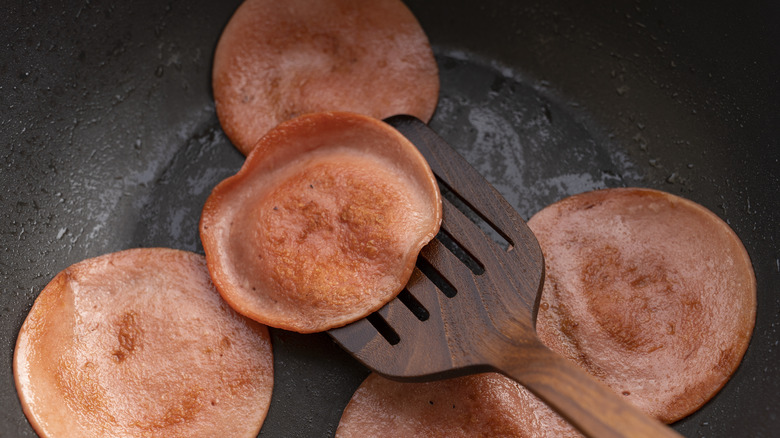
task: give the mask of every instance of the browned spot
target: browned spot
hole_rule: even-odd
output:
[[[268,84],[271,91],[276,91],[279,87],[280,81],[280,77],[278,76],[272,76],[269,81]]]
[[[94,364],[87,362],[81,366],[76,365],[72,360],[60,359],[56,368],[55,379],[61,391],[63,398],[72,411],[86,413],[91,421],[97,424],[108,424],[115,423],[116,419],[110,414],[105,402],[105,390],[100,384],[95,373]]]
[[[560,321],[560,330],[567,338],[572,339],[576,339],[575,330],[579,324],[578,322],[569,317],[564,316]]]
[[[234,396],[243,393],[246,389],[246,388],[250,387],[257,378],[257,374],[253,374],[249,372],[234,374],[231,379],[225,382],[228,390],[230,394]]]
[[[312,44],[317,52],[333,56],[339,56],[339,52],[342,46],[342,45],[337,34],[331,33],[320,32],[309,36],[304,40],[299,42],[307,45]]]
[[[292,206],[288,207],[292,214],[300,216],[304,226],[298,237],[299,242],[304,242],[309,234],[317,232],[328,232],[332,231],[331,219],[326,209],[322,208],[317,202],[313,201],[304,202],[298,201]]]
[[[380,254],[378,248],[392,248],[392,236],[389,236],[385,225],[387,221],[386,213],[392,211],[391,203],[400,201],[397,195],[393,195],[390,186],[376,185],[359,186],[351,185],[346,188],[350,196],[351,202],[343,207],[339,214],[339,220],[347,228],[345,252],[355,256],[372,260]]]
[[[136,320],[136,316],[134,312],[125,312],[122,316],[117,324],[118,328],[118,332],[117,336],[119,345],[112,353],[113,358],[115,361],[120,363],[127,359],[130,354],[134,352],[139,342],[141,335],[141,330],[138,326]]]
[[[223,336],[220,343],[221,345],[224,349],[228,349],[232,347],[232,342],[230,338],[226,336]]]
[[[661,349],[664,347],[663,344],[655,344],[646,349],[648,353],[652,353],[653,352]]]
[[[654,280],[651,276],[647,275],[638,275],[637,277],[630,281],[630,285],[633,287],[638,288],[644,287],[652,283]],[[633,268],[634,272],[637,268]]]
[[[203,407],[203,403],[201,397],[202,390],[198,388],[188,390],[185,396],[180,399],[178,403],[168,408],[159,425],[165,427],[184,422],[194,417]]]
[[[735,363],[739,360],[737,356],[732,348],[726,348],[728,349],[721,350],[716,364],[715,369],[721,370],[726,375],[732,372]]]
[[[288,103],[284,105],[279,104],[281,109],[279,110],[281,119],[282,118],[285,120],[291,119],[299,116],[305,113],[300,109],[299,109],[297,105],[292,105]]]
[[[398,246],[396,237],[388,228],[389,217],[395,214],[394,207],[404,203],[392,181],[372,181],[362,170],[331,163],[325,163],[315,166],[281,184],[268,201],[279,208],[275,214],[262,215],[260,238],[273,256],[270,275],[282,288],[293,290],[310,300],[339,300],[341,296],[353,295],[353,288],[363,288],[362,284],[356,285],[350,277],[352,272],[361,272],[367,275],[385,275],[381,266],[389,265],[402,255],[392,251]],[[327,266],[321,261],[327,253]],[[367,260],[373,261],[374,265],[365,264]]]
[[[668,276],[669,272],[658,257],[645,260],[632,260],[625,257],[615,248],[607,244],[593,249],[588,255],[588,261],[583,267],[581,278],[590,309],[602,329],[620,345],[630,351],[652,352],[662,347],[656,336],[670,333],[669,325],[657,326],[661,320],[660,315],[677,305],[676,301],[665,299],[674,293],[674,285]]]
[[[212,404],[211,399],[206,401],[203,396],[204,390],[199,387],[192,387],[174,401],[169,403],[161,417],[155,418],[146,418],[142,420],[131,422],[132,426],[143,431],[158,431],[184,423],[196,417],[199,412],[202,411],[206,404]]]

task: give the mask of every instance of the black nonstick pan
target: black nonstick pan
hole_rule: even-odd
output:
[[[772,437],[780,430],[780,146],[780,11],[773,1],[747,1],[716,5],[711,2],[525,1],[469,1],[407,0],[433,44],[441,76],[441,100],[430,125],[453,145],[527,218],[547,204],[574,193],[603,187],[640,186],[665,190],[703,204],[729,223],[745,244],[756,270],[759,307],[754,335],[743,362],[733,378],[711,402],[673,427],[688,437]],[[244,159],[225,137],[216,118],[210,86],[211,58],[220,33],[239,1],[103,1],[3,2],[0,32],[0,346],[0,437],[34,436],[17,399],[11,363],[17,333],[37,294],[58,271],[82,259],[132,247],[163,246],[202,252],[197,227],[201,208],[212,187],[238,169]],[[261,437],[333,437],[343,406],[368,372],[324,335],[301,335],[273,329],[276,380],[271,407]]]

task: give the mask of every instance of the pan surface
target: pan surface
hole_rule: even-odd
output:
[[[773,437],[780,426],[780,163],[780,109],[779,9],[770,2],[739,2],[723,8],[700,2],[582,2],[557,0],[545,2],[407,0],[432,42],[441,73],[441,98],[431,126],[460,151],[527,218],[546,205],[571,194],[602,187],[639,186],[664,190],[697,201],[725,219],[742,239],[753,262],[758,282],[758,312],[754,335],[742,365],[724,389],[700,411],[674,425],[688,437]],[[131,247],[162,246],[202,252],[197,227],[201,208],[212,187],[239,168],[243,159],[218,126],[210,88],[211,57],[219,35],[239,1],[13,2],[4,4],[0,48],[0,326],[0,437],[34,436],[16,397],[11,366],[16,335],[37,294],[56,273],[79,260]],[[273,329],[276,381],[270,410],[261,437],[332,437],[342,410],[367,371],[322,334],[305,336]]]

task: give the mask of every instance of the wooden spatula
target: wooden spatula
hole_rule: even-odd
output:
[[[499,371],[523,385],[547,403],[583,433],[591,437],[671,437],[680,435],[659,422],[646,416],[574,364],[545,347],[536,336],[535,322],[544,276],[543,257],[536,238],[507,201],[452,148],[422,122],[410,116],[397,116],[386,120],[418,147],[427,160],[440,183],[444,198],[442,231],[422,251],[407,287],[397,298],[369,317],[328,332],[338,343],[369,368],[391,379],[407,381],[422,381],[487,371]]]

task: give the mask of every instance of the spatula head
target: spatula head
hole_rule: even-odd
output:
[[[369,317],[328,332],[339,344],[372,370],[391,378],[414,381],[451,377],[490,368],[489,364],[501,363],[502,347],[509,340],[516,344],[538,345],[534,326],[544,275],[543,257],[536,238],[516,212],[500,194],[448,144],[418,119],[408,116],[396,116],[386,121],[408,138],[423,154],[437,177],[443,196],[443,222],[440,234],[422,250],[415,269],[405,289],[399,296]]]

